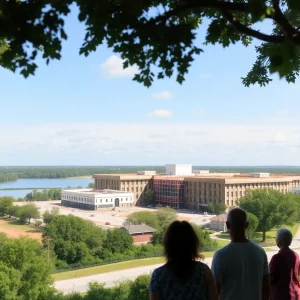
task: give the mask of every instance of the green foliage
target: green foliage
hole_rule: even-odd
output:
[[[145,206],[154,205],[155,205],[155,196],[153,190],[149,189],[144,193],[143,199],[144,203]]]
[[[69,264],[97,260],[95,253],[101,249],[103,241],[105,238],[105,233],[102,229],[97,227],[93,222],[87,221],[81,218],[70,215],[67,216],[63,215],[58,215],[49,223],[48,223],[43,234],[43,243],[44,247],[48,246],[47,238],[51,238],[51,245],[58,259],[66,262]]]
[[[133,245],[133,237],[123,230],[119,229],[113,229],[111,230],[107,230],[106,238],[104,242],[103,247],[112,253],[121,253],[131,249]]]
[[[292,225],[297,219],[298,215],[297,211],[298,205],[295,200],[294,195],[290,193],[284,194],[276,190],[270,189],[258,189],[256,190],[248,190],[243,198],[240,199],[240,207],[249,213],[253,214],[257,217],[259,222],[257,227],[257,231],[263,232],[263,241],[265,241],[266,236],[266,232],[275,227],[286,225]]]
[[[218,215],[222,214],[226,212],[226,208],[227,208],[225,204],[223,203],[216,203],[210,202],[208,205],[208,210],[213,213],[213,214]]]
[[[208,248],[216,248],[218,245],[217,241],[210,238],[210,233],[206,230],[195,224],[191,224],[197,235],[199,239],[200,243],[200,245],[201,249]]]
[[[49,275],[52,268],[51,264],[48,263],[44,252],[37,241],[28,238],[10,239],[6,238],[5,242],[1,241],[0,246],[0,299],[7,300],[46,300],[48,295],[54,295],[54,290],[51,286],[52,281]]]
[[[25,204],[27,205],[20,206],[17,210],[16,215],[19,219],[21,222],[25,223],[27,220],[30,225],[31,218],[32,219],[39,219],[40,217],[40,212],[38,207],[34,204]]]
[[[41,191],[37,190],[33,190],[35,191],[29,193],[25,196],[25,200],[29,201],[38,200],[36,201],[47,200],[60,200],[61,198],[61,189],[45,189]]]
[[[87,187],[88,188],[94,189],[95,188],[95,184],[93,183],[89,183]]]
[[[14,198],[9,196],[3,196],[5,197],[0,197],[0,214],[5,215],[9,214],[10,207],[14,206],[13,205]]]
[[[249,212],[248,215],[248,226],[246,232],[248,239],[252,239],[253,235],[255,232],[258,226],[259,222],[258,218],[252,213]]]
[[[131,285],[128,299],[133,300],[148,300],[149,298],[149,293],[148,289],[150,281],[150,275],[140,275]]]
[[[140,1],[128,0],[124,2],[108,0],[99,1],[69,0],[54,1],[50,0],[44,1],[1,1],[0,6],[0,24],[3,29],[0,34],[0,65],[12,71],[19,71],[25,77],[34,74],[37,68],[37,60],[41,58],[48,63],[52,60],[57,60],[61,59],[62,44],[67,38],[64,19],[70,12],[71,4],[75,3],[79,10],[78,20],[84,24],[86,33],[79,53],[87,56],[98,49],[99,45],[105,44],[115,52],[119,53],[124,62],[123,66],[137,65],[139,70],[133,79],[149,87],[155,78],[176,77],[177,82],[182,83],[195,57],[203,52],[196,41],[198,30],[204,20],[208,23],[207,33],[204,38],[205,44],[219,44],[225,47],[241,43],[246,47],[256,39],[263,43],[257,46],[257,60],[248,75],[242,80],[246,86],[257,83],[263,86],[270,82],[269,73],[275,72],[290,82],[294,82],[299,73],[300,68],[299,59],[299,47],[300,43],[299,28],[300,11],[298,0],[275,1],[265,0],[260,1],[246,0],[218,1]],[[271,34],[264,32],[261,22],[266,19],[272,21],[273,30]]]
[[[129,215],[126,220],[125,223],[128,224],[130,223],[135,224],[140,224],[144,223],[156,229],[159,229],[160,227],[160,226],[157,215],[156,214],[151,212],[142,211],[140,212],[135,212]]]
[[[172,208],[168,207],[163,207],[165,208],[159,208],[155,213],[157,217],[160,227],[160,228],[164,229],[170,225],[170,224],[176,220],[177,220],[177,215],[176,211]]]
[[[46,224],[48,224],[53,221],[53,220],[59,213],[59,209],[58,207],[54,207],[50,210],[52,211],[46,210],[43,214],[43,222]]]
[[[177,220],[177,215],[175,210],[171,208],[167,207],[165,208],[160,208],[153,212],[149,212],[143,211],[139,212],[135,212],[129,215],[126,220],[125,224],[130,224],[128,223],[136,224],[140,224],[144,223],[158,230],[163,230],[170,224],[174,221]]]

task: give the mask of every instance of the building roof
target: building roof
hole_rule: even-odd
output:
[[[157,231],[153,228],[145,224],[136,225],[132,224],[128,224],[130,225],[126,225],[122,228],[124,229],[130,234],[134,234],[149,233],[153,233]]]
[[[226,222],[227,220],[227,214],[222,214],[220,215],[219,215],[215,217],[211,218],[211,221],[213,221]]]
[[[108,189],[97,190],[93,189],[66,189],[62,191],[64,192],[68,192],[81,194],[85,193],[83,194],[99,195],[116,194],[132,194],[132,192],[116,190]]]

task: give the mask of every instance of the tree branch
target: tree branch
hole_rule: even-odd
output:
[[[193,1],[183,1],[175,8],[170,10],[164,14],[160,16],[155,18],[155,21],[165,21],[169,19],[170,17],[175,16],[183,12],[184,12],[195,9],[210,8],[221,8],[227,9],[231,11],[243,12],[247,12],[247,4],[243,3],[235,3],[216,0],[195,0]]]
[[[283,30],[287,35],[291,39],[299,42],[299,36],[298,36],[300,32],[295,28],[293,26],[286,18],[282,11],[278,0],[272,0],[273,7],[275,11],[275,13],[273,17],[273,20],[278,23]]]

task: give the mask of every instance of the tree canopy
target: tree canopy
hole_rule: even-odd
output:
[[[298,216],[298,204],[295,200],[294,195],[290,193],[284,194],[279,191],[271,189],[258,189],[256,190],[250,190],[246,191],[246,195],[240,199],[240,207],[249,213],[251,213],[257,217],[258,221],[258,225],[256,230],[263,233],[263,242],[266,238],[266,232],[275,227],[286,225],[291,225],[297,220]]]
[[[46,256],[39,243],[32,239],[27,238],[9,239],[2,236],[0,246],[0,298],[4,300],[10,300],[14,299],[19,300],[44,300],[49,299],[48,296],[54,294],[54,289],[51,287],[52,281],[50,274],[52,267],[46,259]]]
[[[205,45],[218,43],[224,47],[240,42],[246,47],[256,40],[261,42],[256,48],[257,58],[251,70],[242,80],[246,86],[257,83],[263,87],[272,80],[268,73],[277,73],[289,82],[295,82],[300,70],[299,48],[300,42],[300,0],[294,0],[149,0],[104,0],[100,1],[86,0],[67,0],[23,1],[0,1],[0,65],[13,71],[19,71],[26,77],[36,72],[38,59],[42,58],[48,63],[52,60],[61,58],[62,41],[68,39],[64,29],[65,17],[70,13],[72,4],[78,5],[79,11],[78,20],[84,24],[86,33],[79,53],[87,56],[104,43],[123,58],[125,68],[135,64],[140,69],[133,79],[149,87],[154,79],[175,76],[178,82],[182,83],[196,55],[202,54],[204,49],[196,40],[198,29],[208,21],[206,36],[201,38]],[[265,31],[263,20],[272,21],[272,32]]]

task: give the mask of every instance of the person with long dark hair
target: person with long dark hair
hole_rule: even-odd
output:
[[[165,233],[163,241],[164,251],[164,255],[166,259],[166,264],[154,270],[151,278],[149,290],[150,290],[150,300],[218,300],[218,295],[215,281],[208,266],[200,261],[203,257],[200,253],[200,242],[192,226],[187,221],[174,221],[168,228]]]

